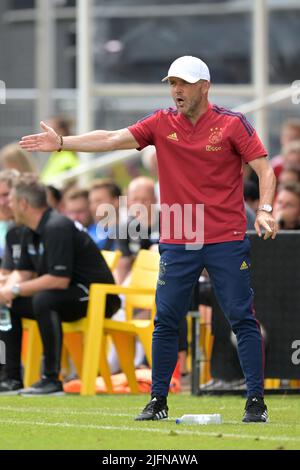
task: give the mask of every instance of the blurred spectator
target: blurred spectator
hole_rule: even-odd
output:
[[[119,239],[117,245],[122,253],[122,257],[118,264],[117,273],[117,278],[119,283],[123,282],[129,273],[135,257],[140,249],[148,249],[152,246],[158,244],[159,238],[159,215],[155,193],[155,183],[151,178],[145,177],[139,177],[132,180],[128,187],[127,196],[128,210],[129,216],[126,222],[126,228],[120,232],[127,234],[126,239]],[[156,206],[156,213],[152,211]],[[134,230],[130,230],[131,226]]]
[[[34,161],[30,153],[25,150],[21,149],[18,143],[11,143],[2,148],[0,152],[0,165],[2,170],[9,169],[14,169],[21,173],[37,173],[37,169]]]
[[[113,180],[107,179],[94,181],[89,192],[89,199],[90,211],[92,216],[93,222],[88,228],[88,232],[100,250],[114,250],[116,246],[116,238],[114,234],[117,234],[119,221],[119,199],[122,193],[120,188]]]
[[[7,277],[14,268],[11,264],[10,260],[17,259],[20,251],[20,246],[18,246],[19,235],[16,239],[12,234],[13,245],[10,253],[7,252],[7,238],[16,227],[14,227],[13,213],[9,205],[9,196],[12,185],[19,175],[19,171],[11,169],[13,170],[4,170],[0,172],[0,261],[1,265],[0,270],[0,287],[6,283]],[[0,363],[0,381],[3,377],[3,365]]]
[[[19,172],[15,170],[5,170],[0,172],[0,259],[4,258],[3,257],[5,246],[5,241],[6,235],[9,229],[13,224],[13,213],[9,205],[9,197],[10,191],[14,182],[19,176]]]
[[[79,160],[77,154],[72,151],[63,150],[60,152],[53,152],[50,156],[45,166],[42,171],[41,176],[41,180],[45,183],[52,181],[54,176],[71,169],[75,167],[79,164]],[[54,117],[47,122],[48,125],[52,127],[58,135],[66,136],[71,134],[71,124],[69,120],[65,118],[61,117]]]
[[[71,179],[64,183],[62,190],[62,195],[64,200],[68,198],[69,194],[81,189],[80,184],[76,179]]]
[[[300,119],[289,119],[283,123],[281,130],[280,141],[281,147],[282,149],[292,142],[296,140],[300,140]],[[284,162],[284,157],[281,153],[270,160],[270,161],[277,179],[278,178],[283,168]]]
[[[288,183],[296,183],[300,182],[300,171],[299,171],[292,169],[283,169],[279,176],[278,181],[280,185]]]
[[[157,181],[158,177],[158,167],[156,150],[154,146],[149,146],[142,150],[142,159],[144,167],[150,172],[151,177],[152,177],[156,180],[155,187],[155,194],[157,202],[159,205],[160,201],[159,182]]]
[[[257,186],[254,182],[250,180],[246,180],[244,183],[244,199],[249,208],[256,214],[259,204],[259,190]]]
[[[52,185],[48,185],[46,188],[48,205],[59,212],[63,212],[63,199],[62,192],[58,189]]]
[[[274,215],[279,224],[279,229],[290,230],[300,230],[300,183],[288,183],[280,187],[275,203],[274,208]]]
[[[90,210],[89,205],[89,192],[86,190],[82,190],[78,189],[74,191],[69,193],[68,193],[64,200],[64,211],[65,215],[74,221],[80,222],[84,228],[88,228],[92,223],[92,219]]]
[[[285,146],[283,148],[283,164],[282,169],[284,169],[300,171],[300,140],[296,140],[289,143]]]

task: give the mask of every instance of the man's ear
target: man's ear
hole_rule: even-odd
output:
[[[19,208],[23,211],[21,212],[25,212],[27,210],[28,206],[28,201],[24,198],[20,198],[19,201]]]
[[[205,93],[208,93],[211,85],[212,84],[208,81],[204,81],[203,84],[203,89]]]

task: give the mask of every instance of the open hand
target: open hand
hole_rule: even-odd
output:
[[[30,152],[50,152],[57,151],[60,147],[60,138],[56,132],[52,128],[48,126],[42,121],[40,124],[44,132],[39,134],[31,135],[23,137],[19,143],[22,149],[26,150]]]

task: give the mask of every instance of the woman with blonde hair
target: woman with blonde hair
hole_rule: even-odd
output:
[[[2,170],[13,169],[17,170],[21,173],[37,173],[37,168],[33,158],[30,153],[20,147],[18,143],[12,143],[3,147],[0,151],[0,166]]]

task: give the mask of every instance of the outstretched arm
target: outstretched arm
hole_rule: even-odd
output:
[[[129,130],[127,128],[114,131],[99,130],[76,136],[63,137],[63,149],[81,152],[103,152],[115,150],[130,149],[138,148],[140,146]],[[23,137],[19,143],[22,148],[31,152],[51,152],[59,150],[61,145],[60,136],[50,127],[43,122],[41,122],[42,133]]]

